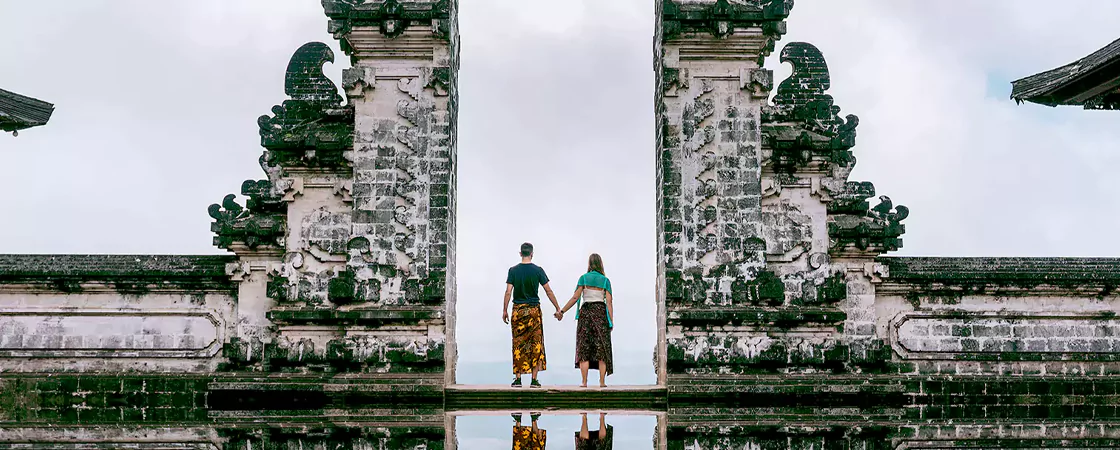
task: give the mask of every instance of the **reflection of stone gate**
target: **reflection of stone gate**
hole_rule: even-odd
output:
[[[341,80],[345,98],[320,69],[336,56],[321,42],[300,47],[287,67],[287,100],[259,120],[267,179],[243,183],[243,204],[232,195],[210,208],[216,244],[234,256],[0,256],[0,406],[18,405],[20,413],[0,413],[0,423],[107,422],[118,420],[203,424],[216,418],[275,415],[289,418],[393,401],[411,408],[409,414],[364,411],[365,419],[421,440],[440,434],[444,409],[579,407],[668,410],[669,435],[689,436],[708,423],[729,420],[698,407],[719,401],[734,407],[852,408],[845,420],[938,419],[971,410],[960,394],[981,394],[994,404],[1024,401],[1049,411],[1076,398],[1091,405],[1114,402],[1120,350],[1115,287],[1120,281],[1120,259],[881,258],[901,246],[907,209],[876,193],[872,183],[850,181],[858,119],[840,114],[830,95],[828,69],[820,52],[810,44],[790,43],[780,53],[794,73],[774,89],[773,74],[761,66],[783,33],[793,0],[665,0],[658,3],[656,50],[658,145],[658,304],[661,326],[656,357],[660,386],[594,393],[549,391],[521,394],[484,388],[455,387],[455,216],[458,38],[455,1],[323,0],[331,29],[353,61]],[[1094,410],[1063,412],[1064,417],[1099,417]],[[750,440],[759,429],[742,428],[738,438]],[[258,435],[236,434],[229,442],[252,441]],[[291,436],[264,433],[277,443]],[[760,410],[736,410],[755,417]]]

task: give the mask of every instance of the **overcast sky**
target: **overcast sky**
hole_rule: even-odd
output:
[[[61,3],[0,0],[0,87],[57,104],[49,126],[0,137],[0,176],[6,187],[0,205],[0,253],[222,253],[212,246],[207,206],[238,190],[244,179],[261,179],[257,117],[284,99],[283,73],[292,52],[306,41],[324,41],[336,49],[318,0],[86,0]],[[797,0],[784,41],[811,41],[823,51],[832,73],[832,93],[843,112],[861,116],[854,179],[874,181],[879,192],[911,208],[902,255],[983,256],[1119,256],[1120,180],[1112,174],[1120,161],[1120,113],[1014,104],[1008,97],[1012,80],[1071,62],[1115,40],[1120,1],[1067,0],[1060,5],[1037,0]],[[653,381],[655,243],[652,54],[653,0],[462,0],[460,10],[462,45],[459,160],[459,322],[461,382],[484,382],[509,371],[509,330],[499,325],[503,279],[521,241],[532,241],[563,302],[593,250],[602,254],[616,293],[616,383]],[[574,321],[547,326],[550,368],[543,381],[571,383],[578,379],[572,368]],[[768,63],[781,81],[790,71],[773,57]],[[344,56],[326,71],[336,80],[347,62]]]

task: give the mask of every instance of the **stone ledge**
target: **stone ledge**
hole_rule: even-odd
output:
[[[438,426],[442,431],[446,416],[445,411],[437,405],[426,408],[403,407],[405,408],[380,407],[368,409],[335,409],[331,408],[311,411],[285,410],[267,411],[210,411],[209,418],[220,424],[223,429],[251,429],[260,424],[285,427],[301,427],[341,422],[362,427],[431,427]]]
[[[445,313],[442,307],[417,307],[395,308],[386,308],[343,311],[320,309],[274,309],[268,312],[267,316],[270,321],[286,324],[342,325],[343,324],[358,325],[377,324],[387,322],[409,322],[439,320],[444,320]]]
[[[327,30],[342,41],[343,50],[350,53],[352,48],[348,38],[355,27],[376,27],[381,34],[390,39],[399,37],[410,27],[429,27],[434,37],[450,41],[458,38],[452,36],[452,24],[458,17],[453,8],[457,8],[457,0],[389,0],[362,2],[351,0],[323,0],[324,12],[330,20]]]
[[[793,326],[809,323],[826,324],[836,324],[844,322],[848,317],[845,313],[837,309],[808,307],[766,308],[757,308],[727,307],[723,308],[711,307],[689,308],[679,307],[669,307],[668,318],[669,323],[685,325],[740,324],[767,324],[779,326],[786,324]]]
[[[240,411],[242,415],[262,413],[271,416],[305,416],[319,414],[327,410],[356,409],[367,409],[388,405],[420,407],[442,406],[444,399],[443,374],[370,374],[361,376],[279,375],[258,377],[246,376],[215,377],[208,385],[208,406],[212,413],[228,416]]]
[[[0,285],[49,285],[64,292],[79,291],[83,283],[110,283],[129,291],[140,293],[155,286],[187,289],[191,290],[232,292],[236,289],[225,270],[226,264],[236,260],[234,256],[218,255],[0,255]]]
[[[877,408],[797,406],[775,407],[671,407],[667,413],[668,422],[675,427],[709,426],[715,424],[734,424],[748,422],[743,419],[749,417],[751,423],[765,424],[776,421],[784,425],[792,422],[838,424],[849,422],[864,424],[871,422],[895,422],[905,417],[905,410],[901,408]]]
[[[612,386],[607,388],[568,386],[550,386],[542,388],[514,388],[507,386],[471,386],[458,385],[446,387],[445,405],[449,411],[484,410],[566,409],[664,410],[666,406],[666,391],[664,387],[652,386]]]
[[[368,374],[347,376],[284,374],[261,376],[245,375],[217,376],[208,384],[208,389],[213,391],[230,390],[265,390],[341,392],[383,391],[406,385],[411,390],[443,390],[443,373],[438,374]]]
[[[888,268],[888,276],[884,277],[884,282],[967,284],[990,283],[1029,287],[1046,284],[1061,285],[1081,285],[1086,284],[1115,286],[1120,284],[1120,258],[1036,258],[1002,257],[881,257],[876,260]]]
[[[813,375],[734,376],[730,375],[692,376],[670,376],[668,384],[668,398],[670,405],[734,405],[739,407],[798,408],[843,407],[860,409],[865,408],[903,408],[907,403],[906,386],[902,377],[849,376],[820,374]]]

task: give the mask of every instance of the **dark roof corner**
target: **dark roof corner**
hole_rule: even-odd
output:
[[[1120,95],[1120,38],[1105,47],[1073,63],[1013,81],[1011,98],[1018,103],[1025,101],[1048,106],[1071,105],[1082,106],[1088,109],[1115,109],[1117,96]]]
[[[50,103],[4,90],[0,88],[0,131],[11,132],[16,136],[19,130],[45,125],[49,120],[54,110],[54,105]]]

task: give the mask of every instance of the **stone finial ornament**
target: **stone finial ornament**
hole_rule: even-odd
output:
[[[842,188],[832,194],[832,201],[828,203],[827,208],[828,213],[833,214],[863,214],[870,210],[869,199],[875,196],[876,190],[873,183],[869,182],[853,182],[849,181],[844,184]]]
[[[879,203],[872,208],[868,200],[876,195],[875,186],[869,182],[846,182],[841,190],[833,194],[831,202],[827,204],[828,218],[828,233],[830,240],[830,252],[842,251],[847,248],[854,248],[861,252],[871,252],[880,253],[899,250],[902,246],[901,236],[905,233],[905,226],[900,223],[908,217],[909,211],[907,207],[900,205],[894,205],[891,199],[884,195],[879,196]]]
[[[251,211],[272,213],[277,212],[285,212],[287,204],[283,199],[283,196],[279,194],[270,181],[266,180],[246,180],[242,185],[242,194],[249,198],[246,203],[246,208]]]
[[[335,61],[333,52],[325,43],[313,42],[304,45],[297,50],[289,63],[286,76],[285,91],[291,98],[272,108],[273,116],[262,116],[258,119],[262,145],[269,150],[269,163],[285,166],[324,167],[338,167],[347,164],[342,154],[353,147],[354,112],[352,106],[345,105],[336,85],[324,75],[322,68],[324,64]]]
[[[285,232],[287,204],[272,183],[267,180],[246,180],[242,185],[241,193],[248,198],[244,208],[236,202],[234,194],[227,195],[220,204],[214,204],[209,207],[209,214],[214,220],[211,226],[212,231],[217,234],[214,239],[214,245],[220,248],[231,250],[240,246],[256,249],[260,246],[282,248]]]
[[[884,195],[879,197],[880,203],[874,207],[867,208],[867,202],[862,202],[863,211],[850,210],[847,214],[829,215],[828,232],[832,249],[837,250],[852,246],[861,251],[872,251],[880,253],[899,250],[902,246],[901,236],[905,233],[905,225],[900,223],[908,217],[909,211],[907,207],[900,205],[894,205],[890,198]]]
[[[826,61],[818,48],[809,43],[796,42],[785,45],[780,56],[780,61],[789,63],[794,67],[791,75],[779,85],[772,104],[763,108],[763,120],[769,124],[767,132],[770,146],[776,150],[800,150],[822,152],[835,152],[830,159],[850,158],[848,150],[854,147],[859,117],[850,114],[843,118],[839,117],[840,107],[834,104],[833,97],[824,92],[830,88],[830,77]]]
[[[295,54],[290,61],[286,72],[285,85],[285,92],[294,100],[319,105],[325,108],[342,106],[343,101],[334,83],[325,76],[322,70],[324,64],[334,61],[334,53],[326,44],[318,42],[312,42],[303,45]]]
[[[255,209],[247,209],[236,203],[234,194],[229,194],[223,200],[221,204],[212,204],[209,208],[209,214],[214,220],[211,226],[212,232],[216,233],[213,244],[219,248],[232,250],[240,245],[253,249],[263,246],[274,246],[282,249],[285,230],[285,215],[281,212],[269,212],[266,204],[251,198],[249,204],[254,205]]]
[[[872,208],[868,200],[877,194],[871,182],[853,182],[846,179],[857,162],[851,150],[855,145],[858,117],[850,114],[843,118],[832,96],[826,93],[831,83],[827,64],[820,50],[810,43],[795,42],[784,46],[779,59],[794,66],[791,75],[779,84],[772,103],[762,108],[762,129],[765,142],[770,152],[765,164],[771,167],[780,179],[771,190],[778,193],[782,183],[797,183],[798,177],[814,171],[822,171],[827,175],[818,181],[826,193],[830,253],[849,251],[879,253],[897,250],[902,246],[901,235],[906,231],[901,222],[909,215],[906,206],[895,206],[887,196],[881,196],[879,204]]]

